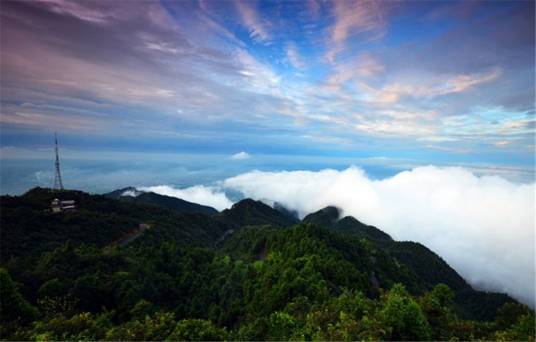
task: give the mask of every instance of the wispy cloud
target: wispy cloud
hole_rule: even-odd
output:
[[[236,51],[236,58],[242,67],[240,74],[246,77],[248,83],[257,91],[268,94],[273,94],[277,95],[280,94],[280,89],[279,85],[280,81],[280,77],[270,66],[259,61],[245,50],[241,49]]]
[[[2,109],[2,114],[0,117],[0,123],[4,125],[13,125],[21,127],[44,128],[53,130],[60,128],[78,131],[94,131],[103,127],[95,119],[79,113],[74,112],[71,110],[44,110],[41,108],[23,108],[7,106]]]
[[[504,140],[499,140],[501,141],[496,141],[494,144],[495,146],[500,147],[505,147],[512,144],[512,141]]]
[[[333,72],[328,77],[325,87],[327,90],[335,92],[339,91],[347,82],[359,82],[361,79],[370,77],[379,74],[385,70],[385,66],[366,52],[347,61],[336,64],[333,68]]]
[[[54,12],[61,14],[68,14],[76,18],[89,22],[102,24],[107,22],[110,18],[108,14],[104,11],[102,9],[92,8],[89,6],[85,6],[79,3],[69,1],[61,0],[45,0],[41,1],[37,1],[47,6]]]
[[[368,39],[381,37],[385,32],[385,28],[386,22],[384,18],[384,3],[376,1],[351,1],[339,0],[333,2],[333,17],[334,23],[330,30],[330,39],[328,44],[331,46],[327,51],[326,56],[327,60],[333,63],[337,55],[344,50],[348,39],[354,35],[366,33],[370,35]]]
[[[266,22],[261,21],[259,14],[255,8],[256,2],[250,1],[244,1],[240,0],[235,2],[236,7],[242,18],[243,24],[248,30],[250,34],[250,37],[259,41],[267,41],[270,37],[270,36],[266,27]]]
[[[243,160],[248,159],[252,156],[250,154],[244,151],[242,151],[232,155],[231,158],[233,160]]]
[[[232,203],[226,196],[225,194],[220,192],[218,188],[210,187],[199,185],[181,189],[177,189],[173,187],[165,185],[159,185],[157,186],[141,187],[140,190],[145,191],[153,192],[164,195],[179,198],[188,201],[214,207],[218,210],[222,210],[230,207]]]
[[[286,50],[286,54],[289,61],[294,68],[299,69],[303,67],[305,65],[298,51],[297,45],[291,42],[287,44]]]
[[[401,116],[397,118],[389,115],[385,115],[378,117],[361,117],[361,119],[357,119],[354,127],[358,130],[371,135],[402,136],[409,137],[423,137],[436,136],[438,129],[433,120],[430,120],[430,113],[426,112],[422,113],[416,113],[400,112]]]
[[[474,74],[449,75],[428,77],[421,77],[419,85],[414,84],[414,81],[407,83],[396,82],[388,84],[380,89],[376,89],[363,82],[358,83],[361,89],[370,96],[370,100],[379,102],[390,103],[398,102],[402,97],[424,98],[428,98],[463,92],[477,86],[497,79],[501,74],[501,69],[496,67],[484,73]]]

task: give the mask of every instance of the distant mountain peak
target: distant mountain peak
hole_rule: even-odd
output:
[[[269,206],[261,201],[257,201],[250,198],[246,198],[237,202],[232,205],[231,209],[237,209],[243,207],[247,207],[251,206],[256,207],[269,207]]]
[[[342,211],[338,208],[334,206],[328,206],[324,208],[319,211],[329,216],[336,220],[336,219],[340,218],[341,212]]]
[[[308,215],[301,221],[308,223],[315,224],[321,226],[330,227],[334,225],[339,219],[341,215],[340,209],[334,206],[328,206]]]
[[[334,228],[342,232],[352,233],[363,238],[366,238],[378,242],[392,242],[393,240],[391,236],[383,231],[373,226],[365,224],[358,220],[352,216],[345,216],[345,217],[337,221]]]
[[[345,233],[349,233],[359,237],[378,242],[388,242],[392,241],[391,236],[376,227],[365,224],[361,222],[357,219],[351,216],[346,216],[340,219],[341,212],[337,207],[329,206],[308,215],[303,220],[303,222],[325,227],[329,227]]]
[[[241,226],[246,225],[263,225],[284,226],[288,226],[298,222],[298,219],[289,214],[273,208],[261,201],[257,201],[250,198],[246,198],[236,203],[229,209],[222,211],[221,216],[223,220],[228,221]]]
[[[136,197],[140,195],[144,191],[141,191],[134,187],[130,186],[127,187],[118,189],[111,192],[105,194],[105,196],[109,198],[118,199],[125,196],[132,197]]]

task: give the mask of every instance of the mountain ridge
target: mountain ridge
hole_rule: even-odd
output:
[[[327,206],[317,211],[310,213],[303,218],[302,222],[307,223],[315,224],[320,226],[329,227],[345,233],[349,233],[381,243],[394,241],[393,240],[390,235],[373,226],[365,224],[361,222],[353,216],[346,216],[341,218],[341,210],[334,206]]]
[[[255,225],[289,226],[300,221],[289,213],[279,210],[277,210],[266,204],[261,201],[257,201],[250,198],[245,198],[232,205],[230,209],[223,210],[218,216],[227,221],[232,222],[240,226]]]
[[[134,187],[128,187],[120,189],[105,194],[103,195],[109,198],[140,203],[149,204],[165,207],[176,211],[180,213],[201,213],[210,215],[214,215],[218,213],[218,210],[209,206],[204,205],[192,202],[186,200],[149,191],[141,191]]]
[[[164,206],[113,199],[102,195],[91,195],[78,191],[58,191],[36,188],[21,196],[0,196],[3,247],[0,278],[20,307],[15,312],[36,312],[27,321],[40,320],[34,329],[8,314],[7,333],[13,339],[31,339],[43,329],[54,329],[40,311],[48,312],[42,303],[47,300],[65,300],[64,295],[76,299],[73,314],[87,313],[105,321],[104,313],[113,311],[113,319],[103,336],[93,332],[92,339],[136,339],[127,333],[141,317],[152,317],[159,312],[170,313],[181,322],[200,317],[210,329],[228,329],[230,339],[290,339],[297,330],[312,324],[323,339],[342,339],[331,336],[328,327],[306,319],[334,309],[332,305],[358,294],[360,303],[341,307],[324,319],[344,330],[341,319],[350,311],[353,324],[365,324],[363,316],[356,311],[359,305],[365,305],[374,319],[385,328],[350,332],[354,339],[400,339],[401,333],[409,339],[497,339],[496,331],[529,321],[534,313],[506,295],[476,291],[438,255],[419,243],[394,241],[389,235],[350,216],[342,217],[336,207],[328,207],[307,215],[301,222],[288,211],[277,210],[260,201],[245,199],[216,215],[200,213],[180,213]],[[399,329],[383,318],[390,301],[400,297],[419,308],[426,317],[419,333]],[[61,213],[47,212],[52,198],[74,199],[78,205],[76,211]],[[139,229],[142,222],[145,231],[127,244],[111,243]],[[294,322],[288,336],[278,323],[284,317]],[[530,326],[520,325],[524,332],[504,331],[509,336],[530,336]],[[432,309],[439,298],[447,315],[437,321],[438,308]],[[79,335],[57,335],[55,330],[46,330],[50,339],[74,338]],[[307,339],[313,339],[312,333],[300,330]],[[12,335],[24,330],[28,335]],[[442,325],[442,321],[451,322],[449,327]],[[416,323],[413,317],[407,324]]]

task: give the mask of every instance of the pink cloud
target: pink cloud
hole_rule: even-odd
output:
[[[371,54],[364,53],[344,63],[338,63],[333,67],[334,71],[328,78],[326,82],[325,88],[331,91],[339,91],[344,84],[349,81],[354,81],[357,79],[373,76],[383,72],[386,67],[370,55]]]
[[[264,24],[259,17],[258,13],[254,7],[251,6],[255,3],[247,1],[236,1],[235,3],[238,11],[241,16],[243,23],[248,29],[251,37],[259,41],[267,41],[270,36]]]
[[[108,12],[97,9],[91,8],[80,3],[72,1],[58,0],[42,0],[38,2],[40,2],[46,5],[54,12],[60,14],[68,14],[79,19],[90,22],[100,24],[105,23],[111,18]]]
[[[498,78],[502,72],[500,68],[496,67],[483,73],[473,74],[447,75],[437,76],[432,78],[420,77],[421,81],[416,85],[414,81],[410,83],[396,82],[388,84],[378,89],[368,85],[363,82],[358,82],[359,87],[367,96],[369,101],[383,103],[397,103],[402,97],[425,98],[430,98],[444,95],[464,92],[482,84],[490,82]]]
[[[337,55],[344,50],[347,39],[354,34],[366,33],[370,34],[373,38],[384,36],[386,23],[384,19],[385,13],[385,9],[382,2],[376,1],[352,1],[340,0],[334,2],[334,24],[330,30],[330,39],[328,43],[329,47],[326,55],[327,61],[334,62]]]

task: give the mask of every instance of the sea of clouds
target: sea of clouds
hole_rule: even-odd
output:
[[[340,171],[329,169],[318,171],[291,171],[269,172],[253,171],[226,179],[213,186],[197,186],[181,189],[165,185],[146,187],[142,189],[215,207],[220,210],[230,207],[233,203],[225,193],[239,192],[245,196],[271,204],[278,202],[289,208],[298,211],[300,217],[329,205],[339,206],[344,215],[350,215],[368,224],[374,225],[391,235],[395,240],[410,240],[422,243],[441,256],[471,284],[478,289],[505,292],[533,307],[535,298],[535,202],[536,184],[514,183],[497,176],[478,176],[465,168],[425,166],[399,173],[392,177],[380,180],[371,179],[361,168],[353,167]]]

